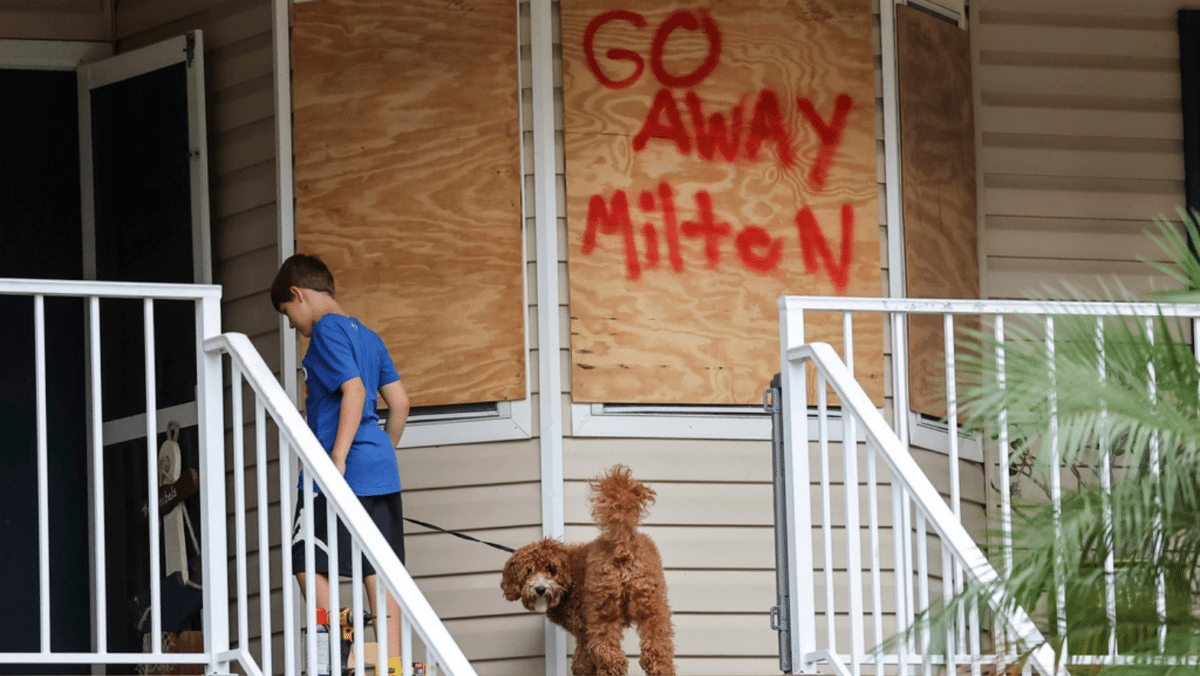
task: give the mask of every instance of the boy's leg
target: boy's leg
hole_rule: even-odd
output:
[[[400,491],[395,493],[375,496],[360,496],[360,500],[385,539],[403,564],[405,560],[402,499]],[[386,595],[387,629],[387,643],[379,636],[380,653],[386,645],[387,655],[398,665],[401,652],[401,613],[398,603],[389,591]],[[376,593],[377,589],[377,577],[374,570],[364,570],[364,581],[369,598],[372,614],[378,618]],[[381,654],[379,661],[381,665],[389,663]],[[375,624],[378,630],[378,619]]]
[[[399,658],[401,654],[402,641],[401,632],[401,611],[398,604],[389,591],[386,596],[387,614],[387,656],[380,654],[379,664],[383,665],[388,663],[386,658]],[[372,614],[375,618],[374,623],[378,638],[379,622],[377,608],[377,575],[369,575],[364,580]],[[377,638],[381,654],[385,643]],[[386,673],[380,669],[380,673]],[[399,676],[399,672],[395,675]]]
[[[313,535],[314,541],[313,580],[311,591],[315,596],[317,607],[326,609],[331,615],[335,610],[330,608],[330,585],[328,575],[329,569],[327,539],[326,497],[319,493],[314,496],[313,518],[314,524]],[[307,566],[305,551],[305,531],[302,526],[304,519],[303,491],[299,491],[297,495],[292,546],[292,563],[294,574],[304,597],[310,593],[306,570]]]
[[[329,606],[330,592],[328,576],[318,573],[314,575],[313,593],[315,594],[317,607],[330,610]],[[295,573],[302,595],[307,596],[308,592],[306,580],[306,574],[302,572]]]

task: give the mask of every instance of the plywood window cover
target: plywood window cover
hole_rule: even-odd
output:
[[[524,360],[524,393],[522,398],[504,401],[478,402],[491,407],[483,410],[465,404],[462,411],[451,410],[424,415],[418,410],[411,415],[399,447],[404,448],[451,444],[460,444],[522,439],[533,437],[528,331],[526,313],[522,312],[522,336]],[[526,257],[524,250],[526,217],[524,190],[518,190],[521,230],[522,262]],[[528,307],[529,283],[523,263],[520,270],[523,306]],[[521,165],[520,175],[525,176],[524,144],[517,144]],[[518,92],[522,89],[523,70],[519,66],[516,70]],[[518,118],[523,114],[521,106],[517,106]],[[521,18],[517,13],[518,30]],[[519,127],[523,129],[525,124],[519,122]]]
[[[686,333],[681,327],[687,322],[679,317],[692,310],[661,301],[666,298],[692,299],[690,294],[678,290],[689,285],[667,273],[641,276],[633,263],[626,261],[627,278],[637,281],[637,293],[609,271],[621,268],[619,247],[612,247],[612,238],[605,241],[606,247],[581,247],[579,238],[592,199],[631,189],[636,200],[637,188],[643,188],[642,210],[647,210],[646,185],[658,185],[659,194],[668,183],[678,194],[673,197],[682,213],[692,190],[698,205],[700,192],[706,192],[708,185],[719,185],[725,196],[744,194],[711,177],[712,171],[727,172],[725,164],[708,162],[694,172],[689,152],[673,153],[668,144],[646,145],[647,153],[637,155],[638,163],[626,157],[623,145],[611,142],[613,135],[633,137],[647,110],[653,110],[650,100],[659,101],[664,89],[655,94],[657,86],[648,76],[618,94],[608,106],[590,100],[599,90],[589,85],[582,57],[576,54],[578,45],[568,35],[577,36],[585,19],[608,6],[586,0],[575,0],[563,12],[565,96],[575,103],[567,106],[567,157],[568,213],[570,244],[573,383],[573,395],[588,402],[634,401],[655,404],[687,403],[692,404],[749,404],[759,397],[757,390],[762,374],[753,372],[759,362],[768,363],[774,361],[757,350],[768,333],[758,317],[752,330],[732,331],[727,326],[747,328],[749,320],[739,315],[735,320],[725,319],[721,334],[712,334],[713,341],[725,345],[721,349],[737,356],[720,362],[726,366],[706,366],[704,350],[681,347],[672,351],[664,351],[663,341],[670,341],[670,331]],[[791,79],[773,76],[774,71],[760,73],[762,81],[748,82],[733,70],[723,71],[718,68],[714,87],[698,87],[696,92],[717,109],[730,109],[738,103],[735,95],[745,88],[766,93],[781,89],[782,100],[792,100]],[[870,164],[870,184],[869,189],[852,182],[854,187],[845,193],[854,197],[841,198],[843,208],[853,201],[856,211],[876,215],[874,120],[868,129],[857,116],[846,132],[849,139],[851,127],[862,137],[871,136],[869,144],[853,145],[848,142],[839,149],[847,152],[846,171]],[[707,285],[706,289],[734,288],[750,301],[732,303],[733,307],[751,314],[763,297],[770,296],[773,305],[775,291],[765,292],[765,278],[743,273],[732,264],[729,269],[722,268],[721,276]],[[750,212],[743,214],[738,209],[750,209],[779,202],[787,207],[832,208],[826,203],[805,198],[810,187],[799,187],[804,181],[798,181],[795,194],[785,191],[746,205],[735,199],[728,213],[718,213],[719,219],[739,226],[756,220]],[[863,285],[840,290],[849,295],[875,295],[879,286],[878,241],[859,241],[856,232],[855,251],[861,253],[862,259],[854,261],[864,269],[856,270],[851,277]],[[610,306],[628,310],[622,303],[635,296],[644,317],[668,323],[654,325],[667,327],[627,340],[623,337],[632,336],[628,311],[611,310]],[[862,76],[860,88],[858,66],[847,65],[848,72],[854,72],[853,80],[840,79],[837,86],[851,92],[855,100],[874,98],[872,78]],[[805,292],[817,295],[834,292],[831,284],[826,291],[824,278],[808,279],[808,269],[770,268],[791,279],[802,280]],[[670,371],[674,379],[667,383],[639,378],[639,371],[686,363],[683,369]],[[721,30],[747,31],[741,15],[720,13]],[[576,433],[587,433],[593,407],[575,408]],[[639,8],[651,26],[664,21],[669,8]],[[833,107],[832,94],[816,86],[803,92],[806,96],[830,98],[817,107],[825,111]],[[687,265],[673,266],[676,274],[703,264],[693,260],[694,251],[685,255]],[[594,121],[586,111],[602,109],[613,114]],[[700,379],[704,387],[681,386],[677,381]],[[709,306],[703,306],[704,319],[692,323],[699,324],[712,319]],[[751,172],[739,171],[733,173],[737,180],[749,179]],[[657,359],[649,364],[642,358],[647,351],[653,351]],[[869,74],[871,61],[868,50],[862,62]],[[819,184],[816,189],[822,199],[829,194],[842,195],[841,191],[820,192]],[[617,104],[627,101],[645,102],[641,107]],[[759,67],[761,60],[737,61]],[[650,256],[645,265],[653,266],[659,258]],[[864,234],[878,237],[878,229],[869,229]],[[780,264],[796,265],[794,260],[785,257]],[[838,241],[837,235],[824,234],[828,241]],[[860,363],[866,366],[870,355],[863,354]],[[575,90],[569,87],[573,79],[579,81]],[[849,154],[852,147],[857,148],[861,155]],[[768,334],[777,336],[777,328],[770,328]],[[794,121],[788,120],[784,126],[792,129]],[[654,388],[647,388],[647,382],[657,382]],[[634,35],[629,46],[641,38]],[[788,208],[780,207],[776,212],[785,213]],[[730,40],[726,48],[739,43]],[[669,204],[668,197],[662,197],[662,203]],[[770,68],[787,66],[771,63]],[[627,251],[626,259],[632,259],[632,254]],[[714,198],[713,208],[720,206]],[[589,157],[603,158],[594,162]]]

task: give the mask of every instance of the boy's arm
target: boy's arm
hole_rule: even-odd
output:
[[[388,406],[388,412],[385,425],[385,430],[391,440],[393,447],[397,445],[403,433],[408,415],[410,406],[407,392],[401,382],[398,380],[380,387],[380,392]]]
[[[344,476],[346,471],[346,460],[362,419],[366,396],[365,385],[360,377],[355,377],[343,383],[339,388],[342,394],[338,428],[331,454],[334,462],[340,473]]]

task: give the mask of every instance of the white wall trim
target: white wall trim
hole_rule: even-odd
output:
[[[275,118],[277,242],[279,264],[295,253],[295,214],[290,35],[290,0],[272,0],[272,41],[274,113]],[[284,390],[292,401],[298,403],[297,356],[297,340],[294,330],[289,328],[287,319],[281,315],[279,319],[280,347],[280,373]]]
[[[121,53],[99,62],[91,63],[86,71],[86,82],[91,90],[152,71],[184,62],[188,44],[186,35],[180,35],[133,51]],[[197,44],[202,50],[201,31],[191,31],[197,35]]]
[[[882,2],[880,8],[881,67],[884,158],[884,207],[888,241],[888,296],[895,298],[906,297],[906,286],[903,227],[903,209],[901,183],[900,131],[895,24],[895,6],[890,2]]]
[[[923,9],[955,23],[961,28],[966,29],[967,25],[967,20],[964,0],[907,0],[906,4]]]
[[[541,470],[542,529],[546,537],[563,537],[565,533],[563,486],[563,384],[562,379],[559,277],[558,196],[554,60],[554,9],[552,0],[530,0],[530,37],[535,227],[536,245],[539,388],[539,423]],[[567,672],[566,648],[567,640],[565,630],[545,620],[545,673],[550,676]]]
[[[885,175],[885,203],[888,243],[888,297],[903,298],[907,296],[902,184],[897,55],[895,13],[895,3],[880,2],[881,69]],[[892,325],[891,342],[893,354],[908,355],[907,318],[903,317]],[[893,395],[894,411],[909,412],[908,387],[895,387]],[[907,359],[893,359],[892,383],[908,383]],[[895,430],[902,443],[909,444],[909,415],[895,415]]]
[[[531,38],[531,69],[535,232],[536,242],[539,390],[539,433],[541,440],[543,509],[543,531],[547,537],[561,537],[565,531],[561,487],[563,478],[562,461],[562,393],[561,342],[559,276],[558,197],[556,167],[554,88],[553,9],[551,0],[530,0]]]
[[[597,403],[571,403],[573,436],[591,437],[662,438],[756,440],[771,440],[771,416],[760,406],[654,406],[634,407]]]
[[[528,393],[524,400],[496,402],[495,413],[452,414],[440,419],[421,420],[418,415],[410,418],[398,448],[409,448],[528,439],[532,437],[532,406]]]
[[[911,435],[910,446],[940,453],[949,456],[950,452],[948,425],[944,422],[932,420],[910,410],[909,417],[909,427]],[[961,461],[984,463],[983,445],[980,433],[966,433],[960,427],[957,431],[958,437],[958,455]]]
[[[771,437],[771,418],[765,408],[759,411],[758,407],[676,406],[615,407],[603,404],[576,404],[572,408],[575,436],[626,438],[714,439],[770,441]],[[948,425],[909,411],[908,420],[911,446],[949,455]],[[959,457],[965,461],[983,462],[982,444],[978,434],[968,434],[959,429]],[[828,437],[831,441],[842,441],[841,413],[830,409]],[[818,422],[815,411],[809,411],[809,438],[818,438]]]

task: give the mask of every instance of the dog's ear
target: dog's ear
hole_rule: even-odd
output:
[[[520,564],[517,560],[518,556],[514,555],[507,562],[502,573],[501,588],[504,594],[505,599],[509,601],[514,601],[520,599],[521,586],[521,582],[518,578]]]
[[[565,588],[569,588],[573,585],[573,580],[571,571],[570,558],[566,549],[560,545],[555,551],[553,562],[557,568],[557,572],[555,576],[560,584]]]

